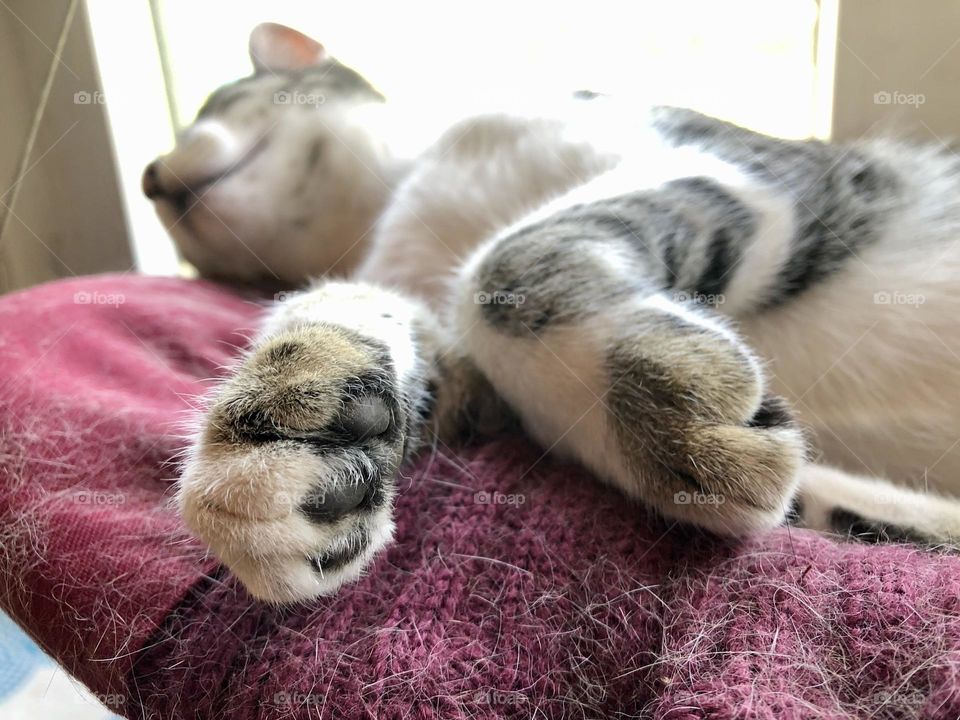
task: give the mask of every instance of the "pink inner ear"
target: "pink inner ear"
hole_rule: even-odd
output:
[[[258,70],[276,71],[302,68],[317,64],[325,59],[326,51],[322,44],[302,33],[289,27],[275,23],[261,23],[251,32],[249,47],[251,59]]]

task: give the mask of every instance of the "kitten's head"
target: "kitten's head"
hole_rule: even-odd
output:
[[[143,188],[184,257],[204,276],[263,287],[292,287],[325,273],[343,274],[357,265],[369,230],[388,198],[395,168],[387,150],[368,129],[363,117],[385,99],[359,74],[328,56],[321,44],[290,28],[270,23],[255,27],[249,40],[255,73],[217,89],[202,106],[194,122],[181,133],[173,150],[148,165],[143,175]]]

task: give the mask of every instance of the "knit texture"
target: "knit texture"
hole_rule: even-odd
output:
[[[0,603],[47,650],[97,694],[124,698],[118,714],[161,720],[224,718],[763,718],[960,718],[960,559],[901,546],[863,546],[786,528],[740,543],[724,542],[653,517],[574,466],[555,461],[519,437],[424,453],[399,479],[396,540],[362,579],[333,597],[282,610],[256,603],[185,531],[169,505],[184,421],[205,388],[247,341],[261,308],[206,283],[130,276],[101,276],[53,283],[0,299]]]

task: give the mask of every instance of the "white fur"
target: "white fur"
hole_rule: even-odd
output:
[[[844,509],[893,526],[918,530],[927,538],[955,539],[960,536],[960,505],[954,500],[931,493],[914,491],[874,477],[854,474],[823,465],[809,464],[801,471],[800,478],[804,488],[804,522],[809,527],[825,531],[833,531],[828,517],[835,508]]]

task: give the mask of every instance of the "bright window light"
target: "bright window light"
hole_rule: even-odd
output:
[[[180,124],[188,123],[206,95],[218,85],[250,72],[245,45],[250,28],[267,19],[292,26],[322,41],[333,55],[358,70],[388,96],[423,102],[425,108],[529,91],[567,93],[581,88],[639,97],[652,103],[688,106],[765,132],[788,137],[807,137],[819,130],[816,81],[816,36],[818,3],[814,0],[680,0],[634,3],[612,1],[531,3],[499,0],[471,5],[438,1],[307,3],[297,0],[273,0],[269,3],[233,1],[158,0]]]

